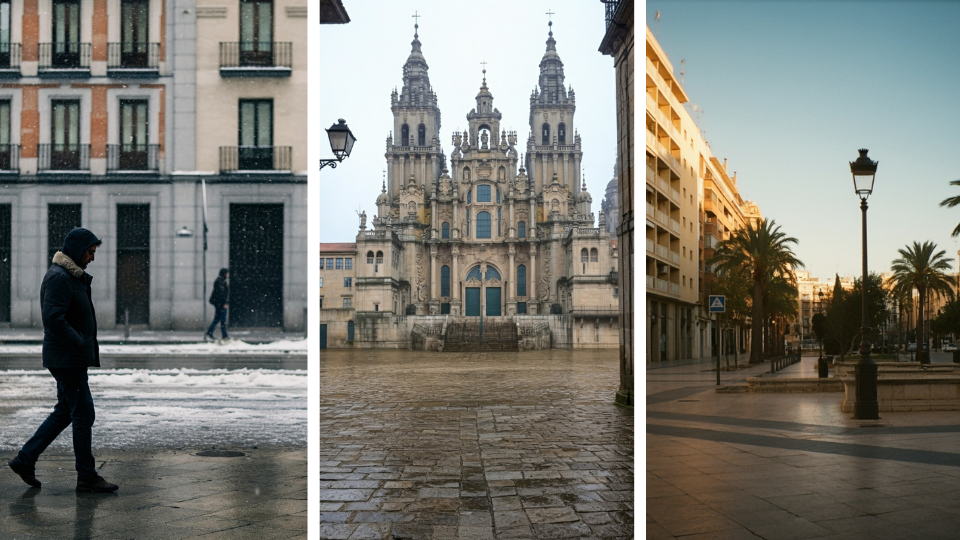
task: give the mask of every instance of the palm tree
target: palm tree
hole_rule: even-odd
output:
[[[954,298],[951,278],[944,273],[952,268],[951,261],[947,258],[944,250],[936,251],[937,247],[935,243],[927,241],[922,244],[915,242],[910,246],[898,250],[901,257],[893,261],[891,265],[896,292],[910,296],[915,288],[918,293],[917,323],[916,330],[917,358],[923,363],[929,363],[929,351],[925,350],[924,329],[924,306],[927,294]]]
[[[764,299],[769,285],[775,276],[793,275],[793,268],[803,268],[803,264],[795,255],[789,245],[799,243],[795,238],[786,236],[773,220],[761,220],[733,232],[730,237],[718,244],[716,253],[707,264],[716,264],[717,271],[744,272],[750,277],[752,288],[752,305],[751,316],[752,322],[750,364],[761,363],[763,359],[763,330],[766,319],[764,315]]]
[[[945,206],[951,208],[952,208],[960,204],[960,196],[955,196],[953,197],[949,197],[940,202],[941,207]],[[958,224],[952,232],[951,235],[953,237],[957,237],[960,233],[960,224]],[[960,186],[960,180],[955,180],[950,182],[950,185],[956,186]]]

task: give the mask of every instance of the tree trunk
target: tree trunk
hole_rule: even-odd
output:
[[[751,339],[750,364],[763,363],[763,334],[765,326],[763,315],[763,292],[762,283],[755,280],[752,301],[752,318],[753,326],[751,334]]]
[[[734,345],[735,349],[734,352],[735,368],[739,370],[739,359],[740,337],[740,328],[741,327],[737,326],[734,332]]]
[[[921,364],[929,362],[929,352],[926,348],[926,342],[924,339],[924,311],[925,289],[918,287],[918,311],[916,319],[917,320],[916,337],[917,359]]]

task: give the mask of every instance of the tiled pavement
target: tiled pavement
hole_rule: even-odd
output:
[[[547,539],[570,538],[633,538],[633,419],[630,411],[613,406],[619,373],[617,351],[545,351],[514,353],[427,353],[411,351],[322,351],[320,363],[320,539]]]
[[[708,360],[647,366],[646,465],[646,531],[648,539],[808,539],[960,539],[960,412],[882,413],[880,422],[858,422],[839,412],[842,393],[784,394],[716,394],[714,364]],[[722,374],[724,384],[736,383],[770,369],[768,365]],[[804,358],[804,363],[788,369],[812,371],[812,359]],[[933,361],[950,361],[944,356]]]
[[[38,478],[43,484],[41,489],[32,489],[4,465],[10,456],[5,456],[0,471],[0,538],[7,540],[68,538],[139,539],[269,539],[306,538],[307,508],[306,449],[260,448],[238,449],[246,454],[242,457],[199,457],[196,450],[128,451],[96,451],[101,475],[120,486],[120,491],[111,494],[77,493],[72,452],[49,450],[38,464]]]

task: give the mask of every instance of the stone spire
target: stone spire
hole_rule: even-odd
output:
[[[419,25],[415,23],[415,34],[411,46],[411,51],[403,67],[403,86],[399,98],[399,105],[436,106],[436,96],[430,84],[428,74],[428,65],[423,55],[418,34]]]
[[[563,64],[556,49],[556,41],[553,36],[551,20],[549,24],[550,29],[546,43],[546,50],[540,62],[539,94],[534,93],[536,101],[541,104],[550,104],[565,103],[569,100],[564,84]]]

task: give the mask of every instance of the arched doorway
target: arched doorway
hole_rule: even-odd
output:
[[[498,270],[491,265],[483,263],[474,266],[468,272],[464,281],[465,293],[465,316],[478,316],[482,313],[487,316],[501,316],[503,311],[502,302],[502,277]]]

